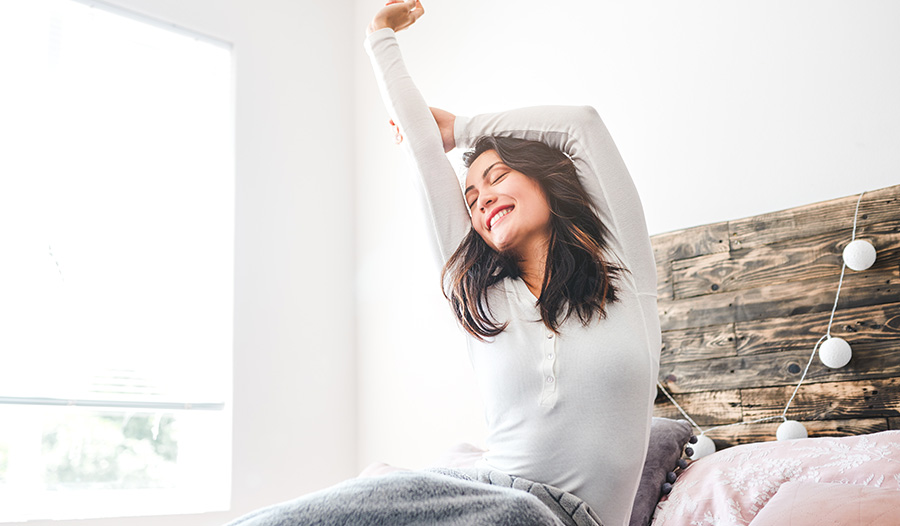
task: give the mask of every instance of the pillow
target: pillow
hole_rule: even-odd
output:
[[[666,479],[668,473],[674,471],[678,459],[682,457],[683,449],[691,437],[691,428],[687,421],[653,417],[651,424],[651,430],[647,455],[638,489],[633,506],[629,526],[648,526],[656,506],[661,496],[661,488]]]
[[[725,449],[695,461],[682,473],[668,496],[661,499],[657,507],[653,526],[712,525],[748,525],[785,482],[793,481],[808,481],[826,483],[854,484],[895,490],[900,489],[900,431],[884,431],[877,433],[858,436],[813,438],[745,444]],[[822,522],[828,519],[820,514],[816,517]]]
[[[778,526],[786,524],[793,526],[821,526],[825,524],[880,526],[895,526],[900,518],[900,490],[879,488],[861,485],[793,481],[782,484],[775,494],[750,523],[750,526]]]

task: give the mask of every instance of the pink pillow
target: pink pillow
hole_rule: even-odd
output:
[[[833,525],[896,526],[900,517],[900,490],[879,488],[860,485],[810,482],[787,482],[782,485],[772,498],[751,522],[750,526],[816,526]]]
[[[834,438],[828,437],[754,443],[732,447],[695,461],[677,479],[670,494],[657,505],[653,526],[702,526],[729,525],[746,526],[776,493],[781,485],[790,481],[805,481],[862,485],[894,490],[900,489],[900,431],[885,431],[867,435]]]

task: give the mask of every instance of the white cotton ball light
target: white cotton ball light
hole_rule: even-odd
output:
[[[876,259],[876,251],[872,244],[864,240],[855,240],[846,246],[843,252],[843,260],[848,267],[855,271],[865,270],[871,267],[874,263]]]
[[[691,445],[693,453],[690,457],[693,461],[703,457],[715,453],[716,449],[714,442],[708,437],[702,434],[697,437],[697,442]]]
[[[778,441],[806,438],[808,437],[808,433],[804,425],[798,421],[790,420],[786,420],[777,428],[776,437]]]
[[[852,351],[848,342],[840,338],[834,337],[830,337],[819,347],[819,356],[821,361],[825,366],[833,369],[845,366],[850,360],[852,356]]]

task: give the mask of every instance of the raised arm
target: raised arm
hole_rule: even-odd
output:
[[[394,32],[390,27],[373,30],[366,38],[365,47],[370,57],[383,100],[392,119],[400,128],[404,139],[401,143],[419,176],[426,202],[426,206],[442,261],[446,262],[469,230],[471,225],[455,170],[445,154],[441,135],[434,117],[421,94],[406,70]]]
[[[538,106],[497,113],[478,115],[470,118],[457,116],[454,131],[456,147],[467,148],[480,136],[505,136],[540,141],[565,152],[573,159],[582,184],[592,199],[601,220],[611,232],[610,248],[633,275],[637,292],[656,295],[657,273],[642,206],[633,181],[606,127],[594,108],[587,106]]]

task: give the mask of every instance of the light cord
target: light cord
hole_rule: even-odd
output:
[[[674,399],[664,387],[661,382],[657,381],[658,386],[667,397],[675,406],[688,421],[698,430],[703,434],[703,430],[696,423],[685,411]]]
[[[847,263],[843,263],[835,300],[825,335],[820,338],[815,345],[808,362],[799,381],[787,403],[784,410],[780,416],[774,416],[766,417],[750,421],[744,421],[717,426],[710,427],[704,430],[699,426],[675,400],[669,392],[664,387],[661,382],[657,381],[658,386],[666,396],[675,406],[684,417],[699,431],[701,436],[712,430],[739,425],[746,425],[771,420],[781,419],[787,421],[786,415],[789,408],[805,378],[809,368],[815,356],[819,346],[825,338],[831,338],[830,332],[838,303],[841,289]],[[859,207],[862,198],[865,193],[865,191],[860,194],[856,204],[851,241],[855,240]]]
[[[855,240],[855,237],[857,225],[857,220],[859,207],[862,197],[865,193],[865,191],[860,194],[856,206],[856,210],[854,216],[853,232],[852,233],[851,242]]]
[[[831,339],[831,334],[830,332],[832,325],[839,298],[846,267],[846,262],[843,262],[837,293],[826,333],[827,337]],[[851,240],[852,243],[855,239],[859,207],[862,198],[865,192],[862,192],[858,198],[854,215],[854,219]]]
[[[820,338],[815,345],[813,351],[810,356],[809,360],[805,368],[800,380],[794,390],[781,416],[786,422],[787,419],[786,414],[805,377],[812,362],[816,354],[818,348],[821,343],[829,335],[825,335]]]

